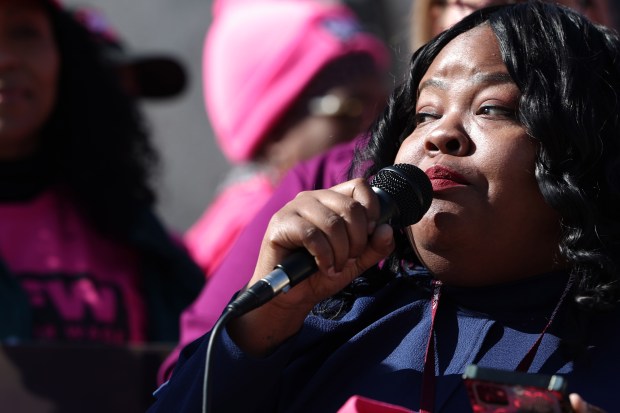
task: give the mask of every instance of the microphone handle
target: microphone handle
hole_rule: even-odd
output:
[[[306,249],[298,249],[285,258],[274,270],[241,293],[227,306],[227,310],[240,315],[244,314],[264,304],[281,292],[286,291],[296,285],[316,272],[318,268],[313,256]]]
[[[301,282],[317,271],[318,271],[318,267],[314,258],[306,249],[299,249],[294,251],[281,262],[277,265],[274,271],[280,270],[284,272],[289,281],[287,288],[282,291],[285,291]]]

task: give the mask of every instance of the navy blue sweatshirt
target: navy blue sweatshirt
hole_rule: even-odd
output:
[[[373,295],[358,298],[349,312],[340,320],[330,320],[314,315],[308,317],[301,331],[281,345],[275,352],[264,358],[255,358],[247,355],[237,347],[224,330],[216,342],[213,367],[210,373],[212,412],[335,412],[354,394],[418,410],[420,405],[424,357],[430,330],[430,290],[422,288],[407,275],[394,279]],[[435,322],[435,412],[471,412],[461,375],[468,364],[475,363],[482,366],[514,370],[543,331],[567,284],[567,274],[554,273],[534,277],[514,283],[484,288],[456,288],[444,286]],[[594,315],[585,323],[579,321],[570,296],[542,340],[528,371],[566,375],[570,391],[580,393],[588,402],[611,411],[617,411],[616,402],[620,388],[620,311]],[[185,347],[173,376],[156,394],[157,400],[148,413],[201,411],[205,355],[209,334]]]

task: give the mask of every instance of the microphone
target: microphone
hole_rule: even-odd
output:
[[[372,189],[377,196],[380,203],[380,217],[378,224],[388,223],[395,227],[406,227],[419,221],[429,208],[432,201],[432,185],[425,173],[415,166],[408,164],[398,164],[381,169],[371,181]],[[281,292],[285,292],[307,278],[318,270],[314,257],[306,249],[299,249],[287,257],[270,273],[238,296],[227,306],[226,311],[231,312],[238,316],[246,313],[266,303]]]

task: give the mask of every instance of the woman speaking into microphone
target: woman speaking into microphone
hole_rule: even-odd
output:
[[[388,405],[424,412],[471,412],[469,397],[462,376],[468,365],[565,377],[571,398],[575,412],[595,411],[590,404],[614,412],[619,379],[620,313],[618,302],[620,159],[620,44],[616,34],[565,8],[537,1],[480,10],[426,44],[413,55],[407,79],[395,93],[363,152],[357,154],[355,165],[368,178],[390,164],[413,164],[426,173],[432,184],[433,200],[422,220],[401,230],[379,223],[380,204],[367,179],[357,178],[326,190],[303,192],[273,216],[265,236],[251,284],[258,282],[296,249],[305,248],[314,258],[319,271],[291,289],[229,323],[214,341],[212,368],[208,371],[211,388],[206,398],[214,412],[336,412],[353,397],[378,400]],[[157,392],[152,412],[201,412],[208,335],[186,347],[170,381]]]

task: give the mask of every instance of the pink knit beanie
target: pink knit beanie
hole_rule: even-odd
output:
[[[276,0],[232,1],[216,1],[214,9],[214,20],[206,35],[203,58],[203,83],[206,109],[220,147],[231,162],[242,162],[252,158],[256,150],[267,137],[268,132],[291,105],[314,76],[330,61],[354,52],[368,53],[374,60],[380,70],[388,69],[389,53],[384,44],[377,38],[360,30],[360,25],[352,11],[342,5],[309,0]]]

